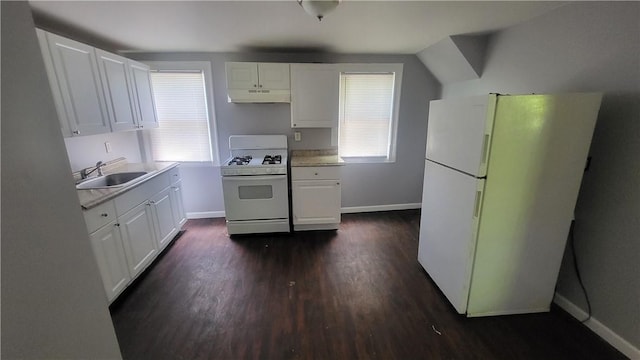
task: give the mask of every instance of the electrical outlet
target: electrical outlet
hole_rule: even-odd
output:
[[[301,141],[301,133],[299,131],[295,131],[297,132],[294,132],[294,140],[297,141]]]
[[[105,142],[104,144],[106,152],[106,153],[110,153],[112,150],[110,142]]]

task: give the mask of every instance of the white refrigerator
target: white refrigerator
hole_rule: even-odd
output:
[[[470,316],[482,316],[549,311],[583,173],[602,95],[598,93],[552,95],[488,95],[465,98],[437,100],[430,102],[418,257],[419,262],[458,312]]]

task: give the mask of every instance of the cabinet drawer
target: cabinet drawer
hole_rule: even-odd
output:
[[[181,180],[181,178],[180,171],[178,166],[175,167],[171,169],[167,172],[170,180],[171,185],[172,184],[174,184]]]
[[[84,210],[83,213],[85,220],[86,225],[89,233],[92,233],[110,222],[116,220],[116,212],[113,200],[102,204],[88,210]]]
[[[340,166],[323,166],[321,167],[292,167],[292,180],[312,180],[319,179],[323,180],[340,179]]]
[[[122,215],[134,207],[147,200],[157,193],[169,186],[170,186],[169,173],[165,172],[143,183],[131,190],[115,198],[115,207],[118,215]]]

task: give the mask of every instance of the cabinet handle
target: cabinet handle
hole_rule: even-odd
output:
[[[296,127],[297,127],[297,124],[294,123],[293,126]]]
[[[316,176],[319,174],[316,172],[315,175]]]
[[[144,128],[144,126],[142,125],[138,126],[141,128]]]
[[[261,88],[263,87],[261,83],[258,87]]]
[[[102,212],[101,217],[108,217],[108,214],[107,213],[103,213]]]
[[[74,134],[79,135],[80,133],[80,131],[79,130],[75,130],[71,132]]]
[[[119,223],[115,223],[114,226],[119,227],[120,227],[120,224]]]
[[[254,84],[253,87],[257,87],[257,84]]]
[[[340,182],[338,182],[335,184],[340,185]]]

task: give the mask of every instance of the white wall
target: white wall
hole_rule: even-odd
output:
[[[1,335],[1,358],[6,359],[96,358],[113,359],[121,357],[97,266],[93,255],[65,153],[65,149],[45,71],[28,2],[3,2],[1,4],[2,65],[1,194],[2,199],[1,210],[1,298],[2,310]]]
[[[490,41],[486,66],[481,79],[443,85],[443,97],[454,97],[492,92],[505,93],[533,93],[583,91],[604,91],[604,97],[590,152],[593,157],[589,171],[585,173],[577,206],[575,240],[577,254],[583,277],[593,308],[593,316],[606,327],[636,348],[640,348],[640,230],[640,2],[588,2],[570,4],[550,13],[496,34]],[[558,293],[584,310],[586,305],[572,266],[571,255],[566,252],[557,288]]]
[[[117,158],[124,157],[130,162],[141,162],[141,158],[140,147],[136,130],[121,132],[66,138],[64,139],[71,168],[74,172],[94,165],[98,161],[106,162]],[[111,147],[111,152],[106,152],[105,142],[109,142]]]
[[[191,53],[187,54],[130,54],[132,58],[143,61],[211,61],[212,67],[214,102],[220,160],[228,158],[228,136],[236,134],[283,134],[288,135],[290,149],[307,149],[330,148],[330,129],[301,129],[302,142],[294,142],[290,119],[290,104],[237,104],[227,103],[225,61],[303,62],[404,63],[399,119],[396,162],[383,164],[348,164],[343,168],[342,195],[342,207],[352,207],[419,203],[421,199],[424,153],[426,142],[426,121],[428,114],[428,102],[439,95],[439,84],[414,55],[347,55],[325,54],[281,54],[271,53],[251,54],[229,53]],[[221,184],[218,167],[210,168],[183,166],[181,170],[183,176],[185,208],[188,213],[218,213],[224,210]]]

